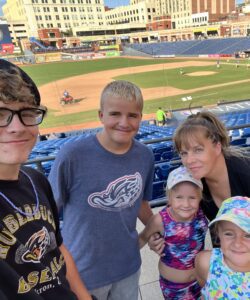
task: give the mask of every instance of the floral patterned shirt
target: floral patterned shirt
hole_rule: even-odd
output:
[[[224,261],[222,252],[220,248],[213,248],[210,260],[210,265],[208,278],[206,283],[202,290],[202,294],[205,300],[227,300],[250,299],[250,272],[236,272],[232,270],[226,265]]]

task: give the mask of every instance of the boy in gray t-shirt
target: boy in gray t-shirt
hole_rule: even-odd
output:
[[[154,170],[154,160],[152,152],[144,145],[134,139],[139,127],[142,118],[143,100],[140,89],[132,83],[125,81],[114,81],[107,85],[102,92],[99,115],[100,119],[103,124],[103,130],[95,135],[81,139],[74,143],[66,146],[60,151],[51,170],[50,179],[58,207],[64,207],[64,223],[62,232],[65,243],[75,259],[79,272],[87,287],[99,300],[113,299],[132,300],[138,300],[138,289],[139,273],[141,262],[136,226],[137,216],[145,225],[153,214],[147,201],[151,199]]]

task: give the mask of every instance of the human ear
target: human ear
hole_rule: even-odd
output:
[[[220,142],[217,142],[215,145],[215,149],[218,155],[219,154],[222,152],[222,146]]]
[[[98,116],[101,122],[102,122],[103,114],[102,110],[99,110],[98,112]]]

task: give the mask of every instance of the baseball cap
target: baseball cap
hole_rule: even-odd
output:
[[[25,81],[27,83],[32,94],[34,95],[35,103],[38,107],[40,105],[41,97],[40,99],[40,94],[36,85],[33,81],[28,75],[29,74],[25,73],[21,68],[20,69],[17,65],[13,64],[6,60],[2,59],[0,59],[0,71],[2,70],[6,70],[10,72],[10,73],[14,72],[11,70],[19,70],[21,76],[24,82]]]
[[[239,196],[235,196],[227,199],[223,201],[221,206],[217,214],[215,219],[209,223],[209,227],[210,226],[216,222],[221,221],[229,221],[235,224],[239,227],[244,231],[250,234],[250,198],[246,197]]]
[[[195,179],[184,166],[180,166],[171,172],[170,173],[167,180],[167,186],[168,190],[172,189],[173,187],[179,183],[184,182],[190,182],[196,185],[201,189],[203,189],[203,186],[201,180]]]

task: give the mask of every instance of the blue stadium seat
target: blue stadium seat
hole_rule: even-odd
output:
[[[174,155],[174,152],[170,150],[171,151],[166,151],[161,154],[162,161],[163,160],[167,160],[168,161],[172,159]]]
[[[232,145],[237,146],[241,146],[246,144],[246,142],[247,138],[240,138],[238,139],[233,140],[229,143]]]
[[[157,162],[161,161],[161,154],[159,153],[154,153],[154,158],[155,162]]]
[[[170,165],[167,163],[163,163],[161,164],[157,164],[155,167],[155,179],[158,181],[166,180],[169,174],[170,170]]]
[[[158,181],[160,182],[155,182],[153,183],[153,187],[152,200],[158,199],[164,197],[165,197],[165,186],[166,182],[164,181]]]
[[[241,137],[246,137],[244,138],[250,137],[250,127],[246,128],[245,129],[244,127],[243,132]]]

